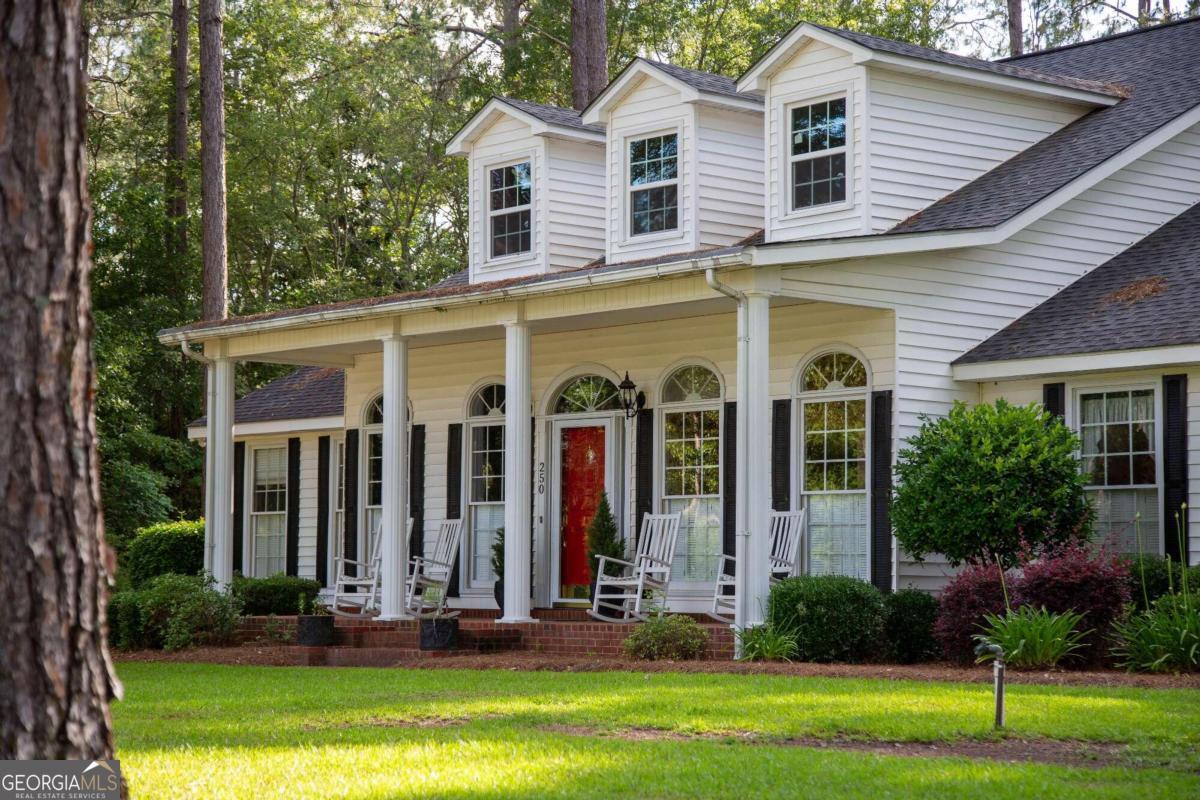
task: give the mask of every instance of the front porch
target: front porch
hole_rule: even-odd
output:
[[[463,519],[465,527],[447,604],[453,609],[494,611],[493,584],[503,578],[505,615],[493,624],[525,626],[561,613],[581,614],[589,586],[585,533],[601,490],[607,493],[621,537],[632,548],[643,514],[680,512],[683,519],[666,608],[695,614],[708,610],[721,555],[746,563],[736,616],[739,626],[758,624],[766,608],[769,512],[810,506],[810,558],[799,571],[848,573],[891,589],[894,572],[890,532],[874,512],[890,481],[895,343],[893,312],[780,295],[757,286],[749,274],[728,297],[696,274],[631,287],[441,309],[360,319],[320,320],[278,331],[245,331],[203,342],[214,363],[207,434],[209,475],[234,474],[235,481],[209,480],[209,508],[233,508],[231,515],[210,514],[209,565],[220,582],[237,570],[252,574],[282,569],[330,584],[338,556],[366,557],[377,534],[382,558],[381,622],[405,618],[399,575],[411,554],[429,551],[443,519]],[[263,434],[232,430],[232,365],[240,359],[339,367],[345,373],[344,414],[337,428]],[[271,545],[269,514],[255,508],[267,451],[285,451],[295,491],[275,504],[285,542]],[[491,543],[504,530],[503,575],[491,569]],[[623,404],[617,387],[628,373],[637,399]],[[410,517],[415,523],[411,540],[396,534]],[[271,546],[286,553],[275,561],[260,557]],[[825,380],[805,382],[815,365]],[[390,396],[407,396],[405,404],[386,403]]]

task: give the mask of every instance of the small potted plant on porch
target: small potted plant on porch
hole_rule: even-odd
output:
[[[504,528],[500,527],[495,531],[491,547],[491,556],[490,561],[493,573],[496,577],[494,585],[494,598],[501,615],[503,617],[504,605],[504,582],[503,584],[505,551],[504,542]]]
[[[421,650],[452,650],[457,646],[459,625],[459,621],[457,617],[434,616],[421,619],[420,624],[419,646]],[[436,588],[427,588],[424,593],[423,606],[440,607],[441,591]]]
[[[599,557],[604,556],[621,559],[625,559],[625,550],[606,493],[601,491],[596,511],[586,531],[588,566],[592,576],[590,598],[594,601],[597,588]],[[619,565],[609,564],[606,568],[606,574],[613,575],[619,574],[620,569]],[[620,593],[618,587],[603,587],[602,594]]]
[[[328,607],[314,598],[310,600],[303,592],[299,597],[297,622],[296,641],[298,645],[307,646],[328,646],[333,643],[334,635],[334,618],[330,613]]]

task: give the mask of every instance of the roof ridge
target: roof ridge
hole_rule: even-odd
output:
[[[722,73],[688,67],[668,61],[641,56],[637,56],[636,58],[658,66],[664,66],[686,71],[700,75],[722,78],[732,81],[736,83],[736,78]]]
[[[1018,55],[994,59],[991,63],[1008,63],[1022,59],[1079,48],[1136,35],[1150,33],[1166,28],[1178,26],[1184,24],[1200,21],[1200,15],[1166,21],[1153,25],[1113,33],[1087,40],[1056,46]]]
[[[531,105],[571,113],[581,117],[580,112],[573,108],[569,107],[535,101],[513,96],[496,94],[492,97],[503,102],[513,102]]]

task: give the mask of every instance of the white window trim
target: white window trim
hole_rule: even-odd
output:
[[[328,467],[330,474],[328,493],[328,532],[329,540],[327,544],[327,587],[332,586],[337,577],[336,572],[337,560],[340,555],[344,537],[345,511],[343,498],[343,507],[339,509],[338,502],[339,489],[344,489],[345,467],[344,461],[345,451],[345,436],[330,436],[329,461]],[[339,530],[338,519],[339,510],[341,515],[342,526]]]
[[[537,222],[535,213],[537,194],[535,171],[537,165],[534,151],[530,151],[512,155],[484,165],[481,179],[482,191],[480,205],[483,216],[484,236],[482,262],[485,267],[500,266],[531,260],[535,257],[536,245]],[[493,211],[490,206],[490,175],[493,170],[501,169],[529,162],[530,186],[530,201],[528,205],[519,206]],[[530,250],[497,257],[492,256],[492,229],[494,216],[528,210],[530,214]]]
[[[293,501],[288,490],[286,471],[288,444],[286,439],[246,444],[247,466],[245,470],[245,505],[243,529],[246,533],[243,544],[243,575],[250,577],[270,577],[257,575],[256,566],[256,539],[255,520],[257,516],[282,513],[284,520],[284,533],[285,555],[284,572],[286,572],[286,564],[287,516],[289,505]],[[285,459],[285,478],[284,483],[285,499],[284,510],[280,512],[254,512],[255,467],[257,452],[261,450],[273,450],[282,448]]]
[[[684,223],[684,178],[687,161],[684,154],[685,141],[682,120],[673,126],[653,128],[625,134],[621,140],[620,158],[622,166],[621,221],[622,245],[636,245],[685,238]],[[675,179],[640,185],[636,187],[631,185],[630,147],[633,141],[675,134],[677,143],[676,152],[677,173]],[[633,192],[665,186],[675,184],[677,188],[677,226],[673,229],[637,234],[633,233],[631,221]]]
[[[847,84],[820,90],[817,94],[790,95],[780,100],[777,108],[779,131],[776,144],[780,159],[779,221],[789,221],[826,213],[848,210],[854,208],[855,184],[854,138],[855,130],[853,84]],[[793,109],[840,98],[844,96],[846,104],[846,143],[844,147],[830,149],[800,156],[793,156],[791,152],[791,115]],[[843,153],[846,158],[846,198],[842,201],[798,209],[792,209],[792,164],[799,160],[808,160],[819,156]]]
[[[1081,395],[1086,393],[1149,390],[1153,391],[1154,424],[1154,445],[1156,476],[1156,485],[1134,484],[1127,486],[1107,487],[1089,486],[1084,490],[1089,492],[1104,489],[1156,489],[1158,501],[1159,527],[1157,534],[1157,546],[1155,552],[1161,556],[1165,551],[1165,539],[1168,526],[1173,524],[1173,514],[1169,519],[1165,507],[1165,488],[1163,454],[1164,409],[1161,388],[1161,375],[1155,379],[1129,381],[1094,379],[1066,383],[1065,389],[1070,401],[1064,415],[1064,423],[1078,436],[1080,432],[1079,405]],[[1077,458],[1082,459],[1082,452],[1077,452]]]
[[[357,552],[360,559],[365,559],[368,554],[366,550],[369,540],[368,524],[369,520],[368,510],[369,488],[368,484],[369,470],[369,439],[372,434],[383,435],[383,423],[371,424],[367,423],[367,416],[375,400],[383,396],[382,389],[368,394],[366,401],[363,405],[359,417],[360,423],[358,449],[358,484],[357,488],[358,500],[356,515]],[[411,396],[407,400],[407,443],[411,448],[411,435],[414,422],[413,406]],[[382,506],[370,506],[371,509],[382,509]]]
[[[505,385],[502,375],[477,381],[467,392],[463,418],[462,461],[460,496],[463,500],[465,519],[466,523],[459,556],[461,567],[460,594],[465,595],[491,596],[491,586],[473,586],[471,576],[473,554],[472,549],[472,534],[474,522],[475,506],[502,504],[504,501],[473,502],[471,493],[473,472],[472,453],[472,431],[478,427],[498,426],[507,431],[504,415],[488,416],[471,416],[470,409],[476,395],[484,389],[493,385]],[[504,476],[504,492],[507,493],[507,476]]]

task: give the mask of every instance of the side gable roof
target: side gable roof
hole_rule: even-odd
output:
[[[955,365],[1194,344],[1200,344],[1200,240],[1200,204],[1196,205],[1004,328],[956,360]]]
[[[339,416],[343,416],[344,402],[344,371],[336,368],[302,367],[253,391],[235,401],[234,424]],[[206,425],[206,416],[188,423],[188,428]]]
[[[637,56],[629,62],[606,87],[581,113],[584,121],[591,124],[601,123],[607,118],[607,114],[634,85],[641,77],[650,76],[667,84],[680,92],[685,102],[703,101],[745,110],[760,111],[763,102],[760,96],[738,91],[735,80],[719,74],[690,69]]]
[[[573,139],[598,142],[604,142],[604,126],[584,124],[579,113],[571,109],[512,98],[494,96],[469,118],[447,143],[446,152],[451,155],[464,155],[473,141],[485,130],[497,114],[507,114],[517,118],[530,125],[534,135],[552,134]]]

